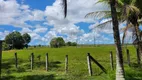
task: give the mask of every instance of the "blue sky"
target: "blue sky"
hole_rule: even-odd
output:
[[[112,29],[111,27],[103,29],[98,28],[98,29],[93,27],[102,22],[107,21],[107,19],[104,19],[100,21],[97,20],[97,18],[93,19],[94,18],[84,18],[86,14],[93,11],[104,10],[109,10],[109,8],[100,4],[94,5],[97,0],[89,0],[91,1],[85,0],[68,0],[68,14],[66,19],[64,19],[63,12],[61,5],[62,4],[61,0],[0,0],[0,33],[1,39],[4,39],[6,35],[13,31],[18,31],[22,33],[20,34],[29,33],[32,38],[31,42],[28,44],[32,45],[36,45],[40,44],[45,45],[49,45],[50,40],[55,37],[63,37],[66,42],[69,41],[73,41],[73,42],[77,41],[77,43],[82,44],[93,44],[94,42],[94,36],[95,38],[95,43],[100,44],[112,44],[113,42]],[[92,29],[93,28],[93,30],[89,30]]]

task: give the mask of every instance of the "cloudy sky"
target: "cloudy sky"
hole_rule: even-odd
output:
[[[102,22],[106,21],[105,19],[101,20],[99,20],[92,18],[85,18],[85,15],[90,12],[97,11],[105,10],[109,10],[109,7],[105,4],[94,4],[98,1],[96,0],[68,0],[68,13],[67,18],[64,19],[63,12],[62,4],[61,0],[0,0],[0,39],[3,40],[7,34],[8,34],[13,31],[18,31],[22,33],[22,34],[27,33],[29,33],[32,38],[32,40],[29,45],[35,45],[39,44],[48,45],[51,39],[58,36],[63,37],[66,42],[68,41],[72,41],[76,42],[80,44],[94,44],[94,37],[95,39],[95,43],[102,44],[112,44],[113,42],[112,29],[111,27],[103,29],[97,28],[94,29],[94,26],[97,25]]]

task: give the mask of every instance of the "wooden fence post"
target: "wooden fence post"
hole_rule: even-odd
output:
[[[48,53],[46,53],[46,71],[48,71],[48,65],[49,67],[48,58]]]
[[[127,52],[127,61],[129,68],[130,66],[130,56],[128,48],[126,52]]]
[[[90,55],[90,60],[92,60],[103,72],[107,73],[106,69],[96,60]]]
[[[112,70],[114,70],[114,66],[113,59],[113,54],[111,50],[110,52],[110,65]]]
[[[15,64],[16,70],[18,67],[18,62],[17,53],[15,53]]]
[[[68,55],[66,55],[65,58],[65,73],[69,72],[68,71]]]
[[[2,64],[2,42],[4,41],[0,41],[0,80],[1,80],[1,70],[2,66],[1,68]]]
[[[87,54],[87,59],[88,67],[89,75],[92,76],[92,69],[90,57],[90,53]]]
[[[34,53],[31,53],[31,70],[33,70],[33,65],[34,67],[33,63],[34,65]]]
[[[139,66],[140,64],[140,60],[141,62],[140,58],[139,54],[140,56],[139,52],[140,54],[138,47],[137,49],[137,62]]]

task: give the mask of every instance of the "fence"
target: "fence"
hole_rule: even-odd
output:
[[[92,76],[93,74],[92,75],[93,70],[92,69],[92,65],[91,61],[95,63],[104,73],[107,73],[107,70],[94,58],[89,54],[91,53],[87,53],[87,62],[89,75]],[[49,56],[47,52],[45,55],[45,70],[48,71],[49,71],[49,67],[50,63],[49,62],[49,58],[48,60]],[[31,53],[30,58],[30,67],[32,71],[34,68],[34,60],[35,58],[34,53]],[[68,63],[69,64],[68,60],[69,61],[68,57],[70,56],[66,55],[65,56],[65,73],[68,73],[69,70],[68,65],[69,67]],[[113,71],[114,69],[114,65],[113,54],[111,50],[110,53],[110,67]],[[128,66],[131,66],[130,61],[130,56],[128,48],[126,51],[127,57],[127,62]],[[18,69],[18,57],[17,53],[14,53],[15,58],[14,56],[15,60],[14,58],[15,62],[15,68]],[[42,56],[38,56],[39,62],[41,57]],[[1,65],[0,67],[1,69]]]

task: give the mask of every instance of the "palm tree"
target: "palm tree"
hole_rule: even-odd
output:
[[[142,4],[141,6],[142,0],[136,0],[136,4],[137,6],[140,10],[142,12]],[[140,18],[142,18],[142,13],[140,14]]]
[[[2,42],[4,42],[0,40],[0,78],[1,80],[1,76],[2,72],[1,74],[1,70],[2,66],[1,68],[2,64]]]
[[[118,16],[117,14],[119,21],[125,21],[127,22],[127,26],[128,26],[124,31],[124,34],[122,42],[123,44],[124,40],[124,39],[126,35],[127,28],[129,28],[129,23],[130,24],[133,24],[134,29],[135,33],[135,35],[134,33],[135,37],[132,37],[136,39],[137,43],[136,42],[137,46],[136,48],[140,51],[138,51],[138,57],[140,57],[140,53],[142,58],[142,45],[139,43],[141,43],[140,40],[141,42],[140,33],[139,31],[141,30],[137,27],[139,26],[138,21],[140,15],[141,17],[140,11],[135,5],[137,0],[117,0],[117,8],[118,6],[117,10]],[[87,14],[86,17],[91,16],[97,17],[101,15],[101,17],[99,17],[100,19],[103,18],[110,18],[111,14],[110,16],[110,11],[99,11],[97,12],[92,12]],[[112,22],[111,18],[110,20],[106,21],[107,22],[102,23],[99,25],[97,26],[101,27],[104,27],[104,25]],[[108,2],[108,0],[101,0],[98,2]],[[140,7],[142,7],[141,5]],[[139,60],[138,62],[140,62]]]
[[[124,33],[122,39],[122,46],[124,44],[124,40],[127,35],[127,30],[131,29],[132,32],[133,30],[133,32],[132,36],[133,44],[136,48],[137,54],[137,62],[140,66],[141,57],[140,56],[141,52],[140,54],[141,49],[142,51],[141,47],[142,47],[140,42],[138,38],[137,37],[135,28],[132,24],[128,24],[127,26],[121,29]],[[140,40],[141,40],[142,33],[139,28]],[[139,45],[140,45],[140,46],[139,47]]]
[[[133,6],[129,6],[125,8],[126,12],[128,12],[129,15],[125,17],[128,17],[126,18],[127,20],[127,25],[124,31],[124,33],[123,37],[122,42],[124,42],[124,37],[125,39],[126,32],[128,29],[129,28],[134,27],[134,31],[133,29],[134,33],[134,37],[132,38],[135,38],[133,42],[135,42],[135,44],[137,44],[136,48],[138,51],[138,55],[136,56],[140,57],[141,54],[141,58],[139,59],[138,60],[138,64],[140,64],[140,61],[142,57],[142,50],[141,39],[139,25],[138,21],[140,20],[137,20],[141,17],[140,10],[135,6],[133,5],[137,3],[136,2],[138,3],[139,0],[129,0],[133,2],[132,3],[131,5]],[[132,26],[129,26],[129,24],[132,24]],[[130,13],[132,14],[129,14]]]
[[[122,51],[120,38],[118,25],[119,25],[117,17],[117,13],[116,9],[115,5],[116,7],[116,0],[111,0],[110,2],[111,12],[113,27],[113,32],[116,49],[116,53],[117,51],[116,56],[116,80],[125,80],[124,70],[123,61]]]
[[[116,53],[117,61],[116,60],[117,64],[116,77],[116,80],[125,80],[124,73],[123,60],[122,55],[122,51],[120,37],[119,33],[118,22],[116,9],[115,5],[116,7],[116,0],[112,0],[110,1],[111,11],[113,25],[113,29],[114,37],[116,48],[117,55]],[[63,0],[64,6],[64,14],[66,18],[67,12],[67,0]]]

